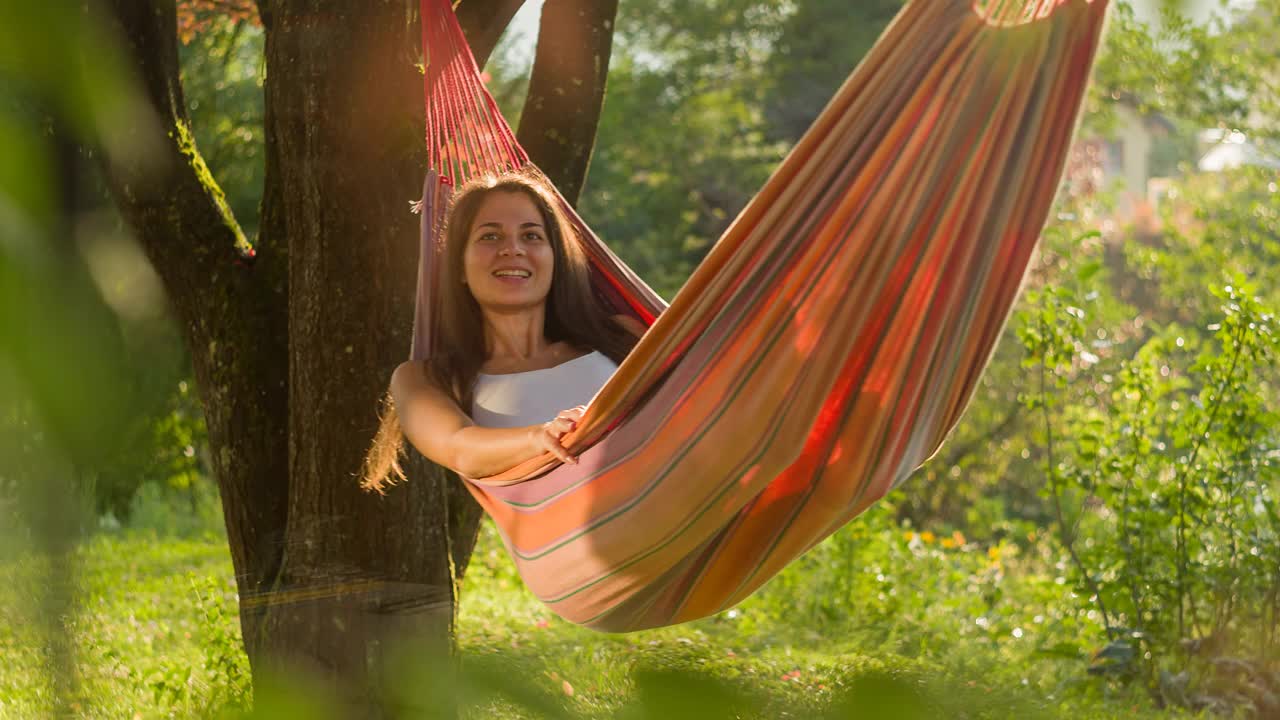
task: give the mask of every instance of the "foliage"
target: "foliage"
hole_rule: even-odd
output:
[[[43,679],[48,714],[68,715],[78,679],[72,671],[75,647],[64,626],[78,614],[73,586],[76,567],[71,549],[86,525],[78,486],[112,453],[113,432],[130,417],[140,399],[132,393],[119,330],[119,310],[107,302],[77,245],[86,234],[76,223],[91,186],[79,171],[88,159],[80,144],[93,144],[95,153],[119,156],[144,152],[132,132],[152,119],[140,109],[138,89],[124,78],[122,54],[90,9],[75,3],[55,0],[47,3],[0,3],[0,83],[6,88],[0,100],[0,494],[0,519],[6,556],[34,547],[47,557],[39,582],[25,588],[36,609],[22,629],[35,651],[23,654],[27,669]]]
[[[185,354],[172,352],[180,347],[166,323],[161,322],[158,329],[167,342],[148,357],[138,357],[134,347],[130,365],[139,396],[147,399],[117,430],[117,443],[112,454],[97,466],[88,487],[99,515],[110,516],[110,521],[129,522],[132,517],[137,493],[145,486],[152,485],[167,493],[184,493],[193,502],[189,512],[196,512],[194,486],[208,482],[207,434],[195,390],[183,376],[188,371]]]
[[[1201,127],[1219,127],[1252,130],[1270,140],[1280,139],[1280,70],[1276,66],[1278,42],[1275,29],[1280,10],[1278,0],[1260,0],[1217,11],[1208,22],[1195,23],[1186,18],[1173,3],[1162,3],[1159,23],[1152,28],[1139,21],[1130,2],[1113,3],[1106,40],[1099,54],[1089,104],[1089,116],[1095,121],[1106,119],[1115,103],[1129,103],[1142,111],[1191,120]]]
[[[134,88],[114,74],[121,60],[109,38],[68,3],[5,6],[0,15],[0,77],[11,90],[0,105],[0,282],[0,407],[6,407],[7,441],[1,455],[19,467],[0,467],[0,476],[29,475],[51,457],[88,467],[111,451],[106,430],[128,415],[132,400],[120,382],[124,372],[115,310],[105,302],[76,246],[75,229],[66,218],[91,191],[87,182],[56,176],[51,168],[74,171],[83,160],[77,144],[92,138],[101,142],[101,152],[134,152],[115,124],[146,120],[133,117]],[[81,67],[58,50],[78,46],[94,52],[101,61],[96,67]],[[39,27],[44,32],[24,33],[26,27]]]
[[[856,10],[845,3],[817,2],[796,2],[793,11],[784,20],[769,61],[765,66],[768,88],[765,113],[769,123],[771,136],[791,142],[798,141],[857,63],[904,4],[902,0],[876,0],[857,4]]]
[[[90,492],[96,511],[126,520],[133,495],[141,484],[152,480],[179,485],[197,475],[194,451],[202,443],[203,424],[183,386],[185,358],[174,328],[164,315],[160,291],[131,238],[120,230],[121,219],[106,203],[93,161],[93,153],[142,154],[125,130],[152,121],[141,109],[106,27],[68,3],[7,6],[0,18],[5,47],[25,63],[0,68],[16,92],[0,108],[0,147],[12,150],[0,152],[0,206],[6,207],[0,230],[6,241],[0,263],[0,294],[11,318],[0,319],[0,397],[4,397],[0,433],[15,443],[3,448],[0,472],[0,506],[21,500],[31,514],[45,489],[59,486],[49,476],[61,476]],[[59,152],[62,168],[78,176],[72,186],[55,187],[48,171]],[[95,63],[74,63],[80,51],[93,55]],[[210,67],[209,78],[225,71]]]
[[[1264,168],[1246,167],[1226,172],[1189,175],[1173,186],[1171,198],[1161,207],[1159,228],[1135,228],[1133,240],[1122,247],[1125,263],[1139,282],[1121,290],[1130,296],[1130,302],[1140,303],[1161,320],[1194,323],[1218,313],[1218,300],[1202,292],[1205,280],[1223,284],[1237,274],[1256,284],[1267,305],[1280,306],[1280,287],[1267,279],[1280,262],[1280,175]]]
[[[206,33],[215,32],[227,22],[238,26],[247,23],[261,26],[261,21],[257,14],[256,4],[251,0],[177,0],[177,34],[183,44],[190,44],[199,36]]]
[[[666,72],[647,70],[632,58],[620,57],[610,78],[611,93],[601,120],[601,132],[580,210],[596,230],[662,295],[671,297],[760,184],[783,154],[783,145],[763,143],[762,119],[758,109],[734,95],[732,88],[680,89]],[[662,121],[637,123],[636,117],[663,117]]]
[[[1277,657],[1278,595],[1280,591],[1280,522],[1276,494],[1280,489],[1280,415],[1276,415],[1276,359],[1280,338],[1273,313],[1262,303],[1255,284],[1239,276],[1213,293],[1222,305],[1218,319],[1204,328],[1149,324],[1150,335],[1132,355],[1107,364],[1083,350],[1090,299],[1077,288],[1088,287],[1099,267],[1087,266],[1078,273],[1075,286],[1051,286],[1031,291],[1017,323],[1028,366],[1037,369],[1041,382],[1023,396],[1027,408],[1043,418],[1040,437],[1048,497],[1082,597],[1101,614],[1110,645],[1096,672],[1141,676],[1167,700],[1203,707],[1239,704],[1267,713],[1277,680],[1259,679],[1276,670],[1264,659]],[[1244,682],[1237,664],[1224,671],[1224,657],[1248,668]]]
[[[182,708],[187,715],[196,714],[198,708],[246,709],[249,697],[250,681],[247,659],[243,652],[234,610],[234,594],[227,591],[226,585],[209,576],[199,577],[189,572],[187,576],[190,591],[196,599],[193,607],[198,622],[197,643],[202,652],[203,662],[199,665],[167,665],[147,679],[156,705]],[[201,669],[205,678],[199,683],[195,682]]]

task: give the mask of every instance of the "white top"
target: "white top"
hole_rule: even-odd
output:
[[[483,427],[500,428],[520,427],[544,423],[552,419],[561,411],[589,403],[617,369],[617,365],[601,352],[594,352],[550,368],[507,374],[479,374],[475,387],[471,417],[476,424]]]

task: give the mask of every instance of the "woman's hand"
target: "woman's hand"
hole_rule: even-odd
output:
[[[563,436],[577,427],[578,422],[586,411],[586,406],[580,406],[560,412],[553,420],[538,426],[531,428],[531,441],[539,452],[550,452],[562,462],[570,464],[577,464],[577,458],[569,454],[560,440]]]

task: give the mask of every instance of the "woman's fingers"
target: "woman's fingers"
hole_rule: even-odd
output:
[[[558,417],[543,425],[543,448],[555,455],[563,462],[573,464],[577,462],[576,458],[569,454],[562,444],[560,438],[571,430],[575,423],[567,418]]]
[[[557,457],[561,462],[571,464],[576,461],[558,441],[553,440],[547,444],[547,450]]]
[[[557,415],[557,419],[569,419],[576,423],[576,422],[580,421],[584,414],[586,409],[584,406],[579,406],[574,408],[562,411]]]
[[[544,450],[553,454],[562,462],[575,465],[579,460],[568,452],[560,440],[564,435],[574,430],[586,411],[587,407],[581,405],[559,412],[555,418],[543,424],[542,429],[540,444]]]

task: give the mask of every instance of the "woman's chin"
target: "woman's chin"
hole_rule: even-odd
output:
[[[487,293],[485,298],[478,301],[482,309],[497,312],[507,313],[517,311],[538,309],[545,306],[547,295],[538,293],[531,288],[521,288],[517,290],[508,290],[507,292]]]

